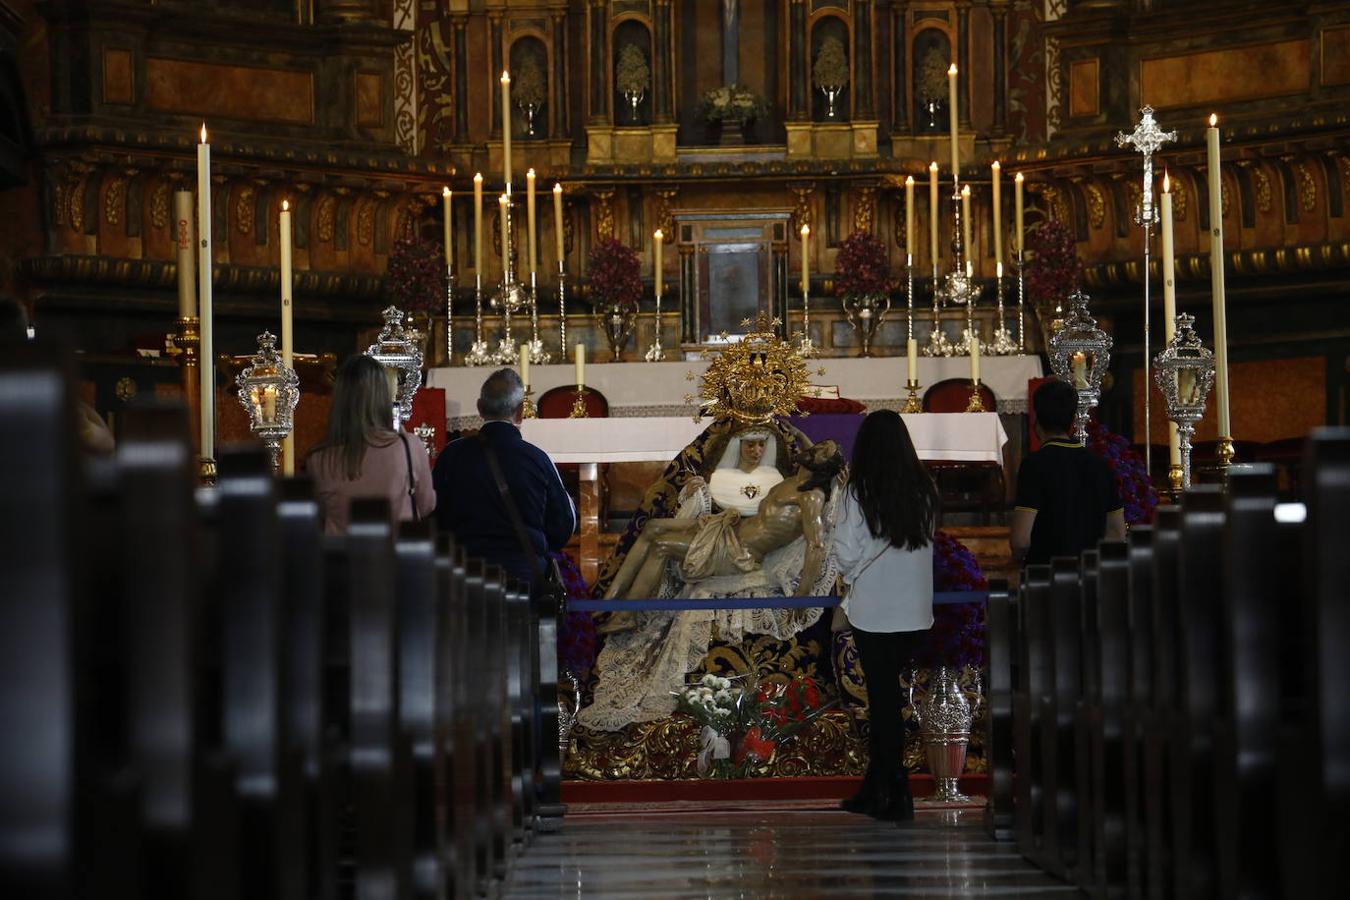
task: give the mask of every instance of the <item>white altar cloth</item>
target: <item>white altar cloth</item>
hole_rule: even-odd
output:
[[[522,424],[522,433],[526,439],[545,450],[556,463],[597,463],[671,460],[712,422],[708,419],[695,423],[691,417],[630,417],[587,419],[529,419]],[[1003,463],[1002,447],[1007,441],[1007,435],[997,414],[992,413],[906,414],[904,418],[921,459],[934,461]]]
[[[685,402],[686,395],[697,393],[698,381],[707,369],[708,361],[695,360],[654,363],[639,362],[587,364],[585,371],[586,385],[603,393],[609,404],[611,417],[692,415],[693,407]],[[871,408],[898,408],[905,398],[906,358],[900,356],[871,358],[832,358],[808,361],[811,383],[838,386],[841,396],[863,402]],[[1025,412],[1027,380],[1043,375],[1039,356],[982,357],[981,379],[994,392],[1002,412]],[[476,427],[476,400],[482,383],[493,368],[457,366],[427,370],[426,386],[446,389],[447,418],[452,427]],[[923,357],[918,360],[918,375],[922,390],[942,380],[969,377],[968,357],[936,358]],[[574,367],[570,364],[531,365],[530,378],[535,398],[549,389],[574,383]]]

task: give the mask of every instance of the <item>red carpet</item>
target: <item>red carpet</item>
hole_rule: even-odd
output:
[[[861,779],[856,777],[799,777],[795,778],[762,778],[731,780],[698,779],[662,781],[563,781],[561,798],[565,804],[588,808],[602,804],[620,804],[636,806],[683,804],[715,804],[721,807],[760,803],[807,803],[806,808],[814,808],[815,804],[829,805],[857,791]],[[987,791],[987,776],[983,774],[962,775],[960,786],[961,792],[977,798],[980,806]],[[933,792],[933,780],[928,774],[917,774],[910,777],[912,792],[916,798],[926,797]]]

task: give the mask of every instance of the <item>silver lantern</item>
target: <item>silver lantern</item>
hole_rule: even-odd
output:
[[[1091,410],[1099,404],[1102,381],[1109,367],[1113,339],[1099,327],[1088,310],[1088,296],[1077,289],[1068,299],[1069,312],[1061,328],[1050,337],[1050,365],[1056,375],[1073,386],[1078,393],[1078,404],[1073,433],[1085,438],[1086,423]]]
[[[295,410],[300,396],[298,374],[291,368],[286,366],[276,348],[276,337],[267,331],[257,337],[258,350],[246,368],[236,376],[237,395],[250,419],[250,429],[268,447],[274,472],[279,470],[279,454],[281,443],[293,431]]]
[[[394,377],[394,391],[392,415],[392,430],[400,431],[403,423],[411,417],[413,397],[422,383],[423,353],[403,324],[404,313],[391,305],[383,311],[384,325],[375,342],[366,349],[366,355],[381,363]]]
[[[1197,423],[1204,414],[1206,400],[1215,379],[1215,363],[1212,352],[1203,346],[1193,328],[1194,316],[1183,313],[1176,316],[1175,330],[1171,340],[1154,359],[1154,379],[1165,399],[1167,418],[1177,425],[1182,467],[1182,488],[1189,488],[1191,484],[1190,472],[1191,440]]]

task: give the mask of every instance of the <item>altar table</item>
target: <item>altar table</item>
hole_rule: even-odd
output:
[[[684,399],[697,391],[698,383],[709,364],[705,360],[654,363],[638,362],[587,364],[585,372],[586,385],[599,391],[608,401],[611,417],[666,417],[692,414],[695,408]],[[864,402],[870,409],[885,408],[899,409],[905,400],[906,358],[900,356],[869,358],[832,358],[808,361],[811,383],[838,386],[841,396]],[[1044,374],[1039,356],[982,357],[981,380],[994,392],[1001,413],[1025,413],[1028,380]],[[476,402],[482,382],[493,368],[457,366],[427,370],[426,386],[446,389],[447,420],[451,429],[477,427]],[[944,379],[969,377],[968,357],[936,358],[921,357],[917,363],[921,391]],[[531,365],[530,382],[535,397],[552,388],[574,384],[574,367],[570,364]]]
[[[711,420],[696,422],[690,417],[647,417],[637,418],[531,419],[521,423],[525,439],[545,450],[556,463],[580,464],[580,505],[579,564],[586,582],[594,582],[599,566],[599,464],[618,462],[662,462],[671,460],[711,424]],[[920,458],[930,461],[1002,463],[1007,435],[997,413],[924,413],[903,415]],[[814,441],[834,439],[848,456],[855,434],[863,419],[860,414],[794,417],[793,422]]]

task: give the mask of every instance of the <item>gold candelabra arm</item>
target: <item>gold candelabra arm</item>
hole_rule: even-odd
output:
[[[921,386],[917,380],[907,380],[905,387],[908,395],[905,404],[901,411],[906,414],[919,413],[923,412],[922,404],[919,396],[919,391]]]
[[[526,386],[524,393],[524,398],[522,406],[522,418],[527,419],[537,418],[537,410],[533,398],[533,391],[531,386]]]
[[[981,383],[978,379],[972,382],[972,389],[968,405],[965,411],[973,413],[985,412],[987,411],[982,402]]]
[[[583,385],[578,385],[575,399],[569,417],[574,419],[581,418],[589,418],[589,413],[583,397],[587,389]]]

